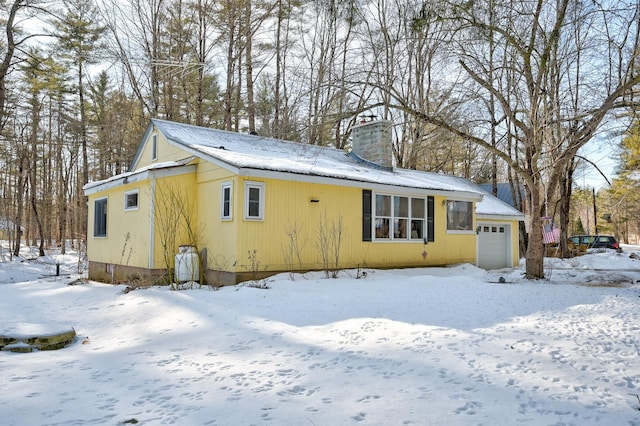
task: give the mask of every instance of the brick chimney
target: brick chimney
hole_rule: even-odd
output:
[[[385,120],[374,120],[361,123],[352,128],[352,152],[363,159],[381,166],[391,168],[393,167],[392,132],[392,122]]]

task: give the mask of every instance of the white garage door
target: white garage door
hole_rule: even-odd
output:
[[[477,266],[486,269],[495,269],[511,267],[511,257],[509,251],[509,246],[511,226],[503,224],[479,223],[478,243]]]

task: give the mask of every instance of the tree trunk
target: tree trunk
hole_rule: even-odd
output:
[[[245,18],[245,60],[246,74],[245,78],[246,84],[247,111],[248,125],[248,130],[250,134],[256,134],[255,117],[255,104],[254,99],[253,76],[252,42],[252,27],[251,22],[252,14],[251,5],[252,1],[246,1]]]
[[[29,180],[31,187],[31,193],[30,200],[32,209],[34,216],[35,221],[38,228],[39,238],[39,257],[45,256],[44,243],[45,241],[44,236],[44,232],[42,222],[39,215],[36,197],[36,191],[34,185],[33,175],[33,171],[31,168],[29,171]]]
[[[280,89],[284,57],[282,50],[282,42],[281,37],[284,14],[282,0],[277,0],[277,16],[275,42],[275,70],[274,93],[273,104],[274,102],[274,112],[271,135],[277,138],[283,138],[284,136],[281,131],[280,118],[280,108],[281,100]]]
[[[525,275],[527,279],[540,279],[544,278],[544,249],[542,229],[542,222],[540,214],[542,207],[539,184],[536,181],[536,187],[527,189],[528,195],[530,202],[530,223],[526,259]]]
[[[17,13],[20,8],[25,6],[22,0],[14,0],[5,24],[6,28],[6,45],[2,47],[6,50],[2,61],[0,64],[0,132],[2,131],[5,121],[5,107],[7,95],[6,84],[6,78],[11,67],[12,61],[16,46],[14,39],[14,21]]]
[[[573,180],[573,175],[575,168],[575,160],[572,159],[564,175],[562,175],[559,185],[560,189],[560,201],[559,224],[561,233],[560,236],[560,249],[562,258],[567,258],[571,256],[569,252],[567,243],[569,223]]]
[[[236,49],[236,30],[237,22],[235,5],[235,1],[229,1],[228,7],[227,26],[228,35],[227,55],[226,59],[227,63],[226,74],[226,82],[224,100],[224,130],[233,131],[233,120],[234,104],[233,100],[235,95],[234,90],[235,85],[234,84],[235,73],[234,68],[236,61],[235,53]]]
[[[14,256],[20,256],[20,250],[22,234],[22,224],[23,208],[25,183],[24,170],[24,166],[25,160],[23,150],[19,149],[18,168],[18,176],[16,188],[16,213],[14,222],[15,230],[15,235],[13,251]]]

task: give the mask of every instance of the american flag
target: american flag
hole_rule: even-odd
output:
[[[560,229],[553,224],[548,224],[543,226],[543,244],[547,244],[559,242],[560,236]]]

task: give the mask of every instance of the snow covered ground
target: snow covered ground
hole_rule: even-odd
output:
[[[365,278],[357,279],[355,271],[343,271],[338,279],[325,279],[321,273],[291,278],[285,274],[268,281],[269,290],[242,285],[214,290],[206,288],[181,291],[157,288],[124,292],[126,287],[94,283],[68,285],[79,277],[77,258],[71,255],[34,260],[0,260],[0,334],[18,324],[43,324],[78,331],[77,341],[62,350],[25,353],[0,352],[0,423],[4,425],[336,425],[640,425],[640,261],[634,254],[638,247],[625,247],[625,253],[597,253],[569,260],[548,259],[547,280],[532,283],[522,279],[522,268],[487,272],[472,266],[386,271],[368,270]],[[55,263],[61,263],[61,277],[55,277]]]

